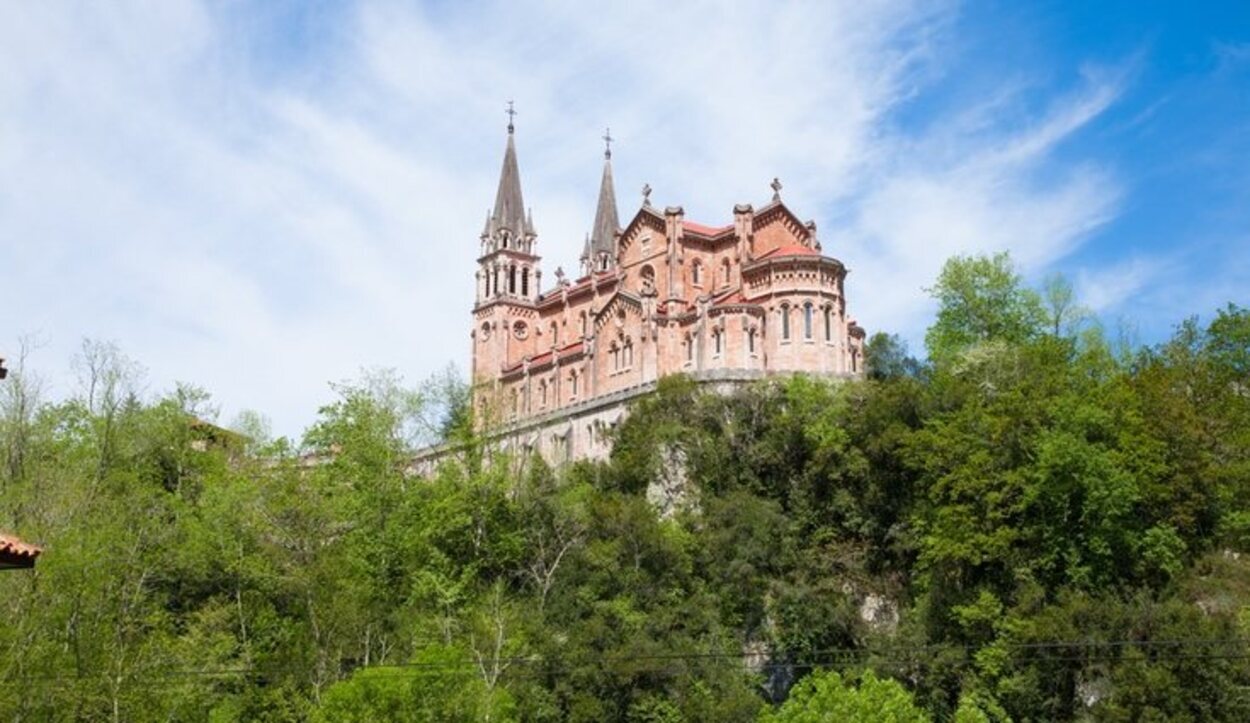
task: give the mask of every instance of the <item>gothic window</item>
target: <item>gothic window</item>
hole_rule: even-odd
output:
[[[790,341],[790,309],[788,304],[783,304],[780,309],[781,322],[782,328],[782,341]]]
[[[723,330],[715,330],[713,333],[714,353],[717,357],[722,353],[723,339]]]
[[[522,279],[521,292],[522,296],[528,297],[529,293],[529,287],[530,269],[524,268],[522,274]]]
[[[755,328],[748,331],[747,339],[748,343],[748,351],[753,354],[756,350],[755,346],[756,338],[756,332]]]
[[[510,390],[512,417],[516,417],[519,413],[520,409],[519,404],[519,397],[516,389],[514,388]]]
[[[493,270],[493,278],[492,289],[494,295],[498,295],[500,286],[499,285],[499,268],[495,267]]]
[[[686,362],[692,362],[694,357],[694,343],[691,335],[687,334],[684,339],[684,344],[686,355]]]
[[[539,382],[540,400],[540,408],[545,408],[547,404],[547,394],[548,390],[546,380]]]
[[[824,330],[824,337],[826,342],[832,342],[832,312],[830,306],[826,306],[823,308]]]
[[[619,371],[621,367],[621,359],[620,348],[614,341],[610,347],[610,351],[612,362],[612,368],[614,372]]]
[[[692,263],[691,272],[691,282],[693,286],[701,286],[702,280],[702,264],[698,260]]]
[[[552,321],[550,325],[550,334],[551,338],[550,342],[553,346],[558,344],[558,324],[556,321]]]
[[[580,328],[580,332],[583,339],[587,334],[587,315],[585,311],[579,313]]]
[[[517,279],[516,268],[514,265],[509,267],[508,272],[509,275],[508,294],[516,294]]]
[[[627,339],[622,349],[623,361],[623,368],[632,368],[633,358],[633,346],[631,340]]]
[[[804,304],[804,337],[807,341],[813,339],[813,308],[812,303],[808,302]]]
[[[722,272],[721,284],[724,286],[728,286],[730,284],[731,266],[729,259],[724,259],[721,264]]]
[[[570,375],[571,398],[576,399],[579,392],[579,373],[575,370],[571,370]]]

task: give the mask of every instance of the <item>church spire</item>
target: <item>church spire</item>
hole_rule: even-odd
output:
[[[510,119],[505,153],[494,208],[490,221],[494,229],[510,231],[514,237],[521,237],[527,233],[529,224],[526,223],[526,212],[523,200],[514,137],[514,127]]]
[[[616,263],[616,234],[620,231],[611,164],[611,145],[610,129],[604,136],[605,146],[603,171],[594,224],[589,244],[594,268],[601,271],[614,267]]]

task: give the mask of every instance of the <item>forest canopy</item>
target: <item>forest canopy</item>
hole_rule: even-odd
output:
[[[141,369],[110,343],[86,342],[78,361],[82,388],[65,400],[43,400],[31,358],[15,358],[0,391],[0,527],[46,546],[34,571],[0,572],[0,718],[12,720],[341,721],[859,721],[1250,720],[1250,497],[1250,310],[1230,304],[1204,324],[1186,320],[1167,342],[1141,349],[1109,340],[1060,277],[1033,291],[1002,256],[951,258],[931,290],[938,307],[920,359],[895,335],[872,335],[862,382],[780,376],[718,395],[683,377],[666,378],[614,431],[611,458],[559,467],[497,451],[472,420],[466,387],[446,374],[413,391],[386,373],[343,385],[300,440],[270,439],[261,415],[243,415],[230,431],[215,425],[208,395],[187,385],[154,399],[139,394]],[[433,439],[453,450],[434,475],[411,472],[414,448]]]

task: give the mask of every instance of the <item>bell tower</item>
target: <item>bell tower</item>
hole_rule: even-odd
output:
[[[518,362],[534,351],[537,314],[535,304],[538,298],[541,280],[540,259],[534,252],[537,237],[531,214],[524,206],[515,143],[514,112],[511,101],[507,111],[509,117],[505,152],[494,207],[488,213],[480,238],[480,251],[476,275],[472,359],[474,384],[496,380],[503,366]]]

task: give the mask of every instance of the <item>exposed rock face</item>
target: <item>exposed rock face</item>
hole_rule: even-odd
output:
[[[891,599],[871,593],[869,593],[863,597],[859,609],[859,616],[862,621],[875,631],[879,632],[892,633],[896,630],[899,620],[899,614],[897,604]]]
[[[669,519],[680,511],[691,508],[694,502],[690,493],[686,468],[687,456],[683,450],[673,445],[665,445],[660,452],[660,463],[656,478],[647,486],[646,499],[656,510],[661,519]]]
[[[1109,683],[1105,678],[1100,677],[1092,679],[1081,679],[1077,681],[1076,688],[1076,695],[1086,708],[1091,708],[1107,697],[1108,693]]]

